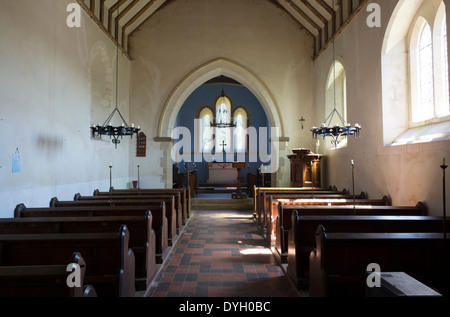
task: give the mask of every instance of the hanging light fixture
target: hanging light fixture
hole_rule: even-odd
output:
[[[218,115],[214,116],[213,122],[210,123],[211,127],[220,128],[232,128],[236,127],[236,126],[233,121],[233,118],[230,114],[230,122],[222,122],[224,121],[217,122],[216,118],[217,116]],[[222,90],[219,100],[223,100],[222,101],[226,98],[224,88],[224,77],[222,74],[221,78],[222,82]],[[225,111],[225,117],[227,114],[227,110],[225,107],[225,110],[219,109],[219,118],[221,114],[221,111]]]
[[[134,134],[138,134],[140,130],[140,127],[135,128],[134,123],[130,127],[126,121],[123,117],[118,108],[118,77],[119,69],[118,65],[119,49],[118,47],[119,43],[117,43],[116,46],[116,104],[115,108],[102,125],[98,124],[91,127],[92,137],[98,136],[100,138],[104,135],[109,136],[116,149],[118,144],[120,144],[121,140],[124,136],[129,136],[132,138]],[[117,112],[123,122],[121,126],[112,126],[111,121],[113,117]],[[118,10],[118,17],[120,14],[120,4]]]
[[[345,122],[344,118],[341,115],[337,109],[336,104],[336,68],[335,45],[333,38],[333,56],[334,78],[334,108],[322,124],[322,127],[312,127],[313,139],[318,139],[318,137],[323,137],[324,140],[326,136],[332,138],[331,142],[336,148],[341,141],[341,138],[346,138],[349,136],[360,137],[361,126],[359,124],[355,124],[352,128],[351,124]],[[336,124],[332,125],[332,121],[335,115],[338,117],[342,125]],[[334,0],[333,3],[334,6]]]

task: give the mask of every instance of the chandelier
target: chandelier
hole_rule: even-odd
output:
[[[213,120],[210,124],[211,127],[218,128],[233,128],[237,126],[233,123],[233,118],[230,114],[230,122],[226,122],[226,120],[219,120],[219,122],[217,122],[216,117],[217,119],[217,115],[215,115]],[[219,108],[218,113],[219,118],[223,118],[222,115],[226,118],[228,118],[228,111],[226,107],[223,108],[225,109]],[[224,90],[224,77],[223,75],[221,76],[222,82],[222,91],[219,100],[223,100],[222,101],[226,98]]]
[[[333,41],[333,50],[334,84],[334,108],[322,124],[322,127],[312,127],[311,131],[313,135],[313,139],[317,140],[319,136],[324,138],[327,137],[331,137],[332,139],[331,143],[337,147],[340,143],[342,139],[340,138],[346,138],[349,136],[360,137],[361,126],[359,124],[355,124],[352,128],[351,124],[345,122],[344,118],[341,115],[337,109],[336,104],[336,68],[335,47],[334,38]],[[339,118],[341,125],[337,124],[332,125],[332,122],[335,115]]]
[[[138,134],[140,130],[140,127],[135,128],[134,124],[130,127],[126,122],[116,105],[116,107],[113,111],[109,116],[103,125],[98,124],[91,127],[93,137],[97,136],[100,138],[104,135],[109,136],[116,149],[118,144],[120,144],[121,140],[124,136],[129,136],[133,137],[134,134]],[[116,112],[118,113],[121,118],[123,122],[121,126],[112,126],[111,120]]]
[[[361,126],[359,124],[355,124],[353,127],[348,122],[346,125],[345,121],[337,110],[338,109],[334,108],[321,127],[312,127],[313,138],[317,140],[319,136],[324,138],[327,137],[331,137],[332,139],[331,143],[336,146],[341,142],[340,138],[349,136],[360,137]],[[335,114],[338,116],[342,124],[342,127],[338,124],[331,126],[331,122]]]
[[[97,136],[101,139],[102,135],[109,136],[116,149],[118,144],[120,144],[121,140],[124,136],[129,136],[132,138],[134,134],[138,134],[140,130],[139,125],[136,129],[134,123],[130,127],[126,121],[123,117],[118,108],[118,77],[119,72],[118,67],[118,62],[119,52],[118,43],[116,43],[116,104],[115,108],[102,125],[98,124],[91,127],[92,138]],[[111,120],[117,112],[123,122],[121,126],[112,126]],[[118,17],[120,14],[120,5],[118,11]]]

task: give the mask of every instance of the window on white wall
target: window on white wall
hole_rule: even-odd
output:
[[[447,33],[445,7],[443,1],[438,10],[432,14],[427,10],[426,6],[422,6],[418,13],[416,18],[410,29],[410,88],[411,94],[410,127],[414,127],[440,121],[444,117],[449,115],[449,94],[447,40]]]
[[[328,78],[326,86],[326,113],[327,115],[331,113],[335,106],[341,117],[344,122],[343,123],[337,114],[334,115],[330,124],[331,127],[336,124],[341,125],[347,122],[347,82],[346,73],[344,67],[342,63],[338,61],[333,63],[330,69]],[[347,144],[347,139],[342,139],[337,146],[337,148],[345,147]],[[336,148],[336,145],[330,143],[327,147],[331,149],[332,148]]]
[[[417,105],[413,110],[412,116],[413,122],[423,121],[434,117],[434,89],[433,66],[433,48],[431,28],[427,22],[425,22],[420,33],[418,44],[418,56],[417,63],[419,87],[418,93],[419,95],[419,99]]]
[[[441,49],[440,47],[441,57],[441,63],[442,65],[440,74],[442,78],[443,88],[442,86],[443,106],[438,108],[438,116],[445,116],[450,114],[450,101],[449,78],[448,55],[448,49],[447,26],[446,15],[444,10],[445,6],[444,5],[439,9],[443,11],[443,17],[440,21],[440,31],[441,29],[440,39]]]
[[[399,145],[446,140],[450,140],[450,104],[449,81],[448,50],[446,6],[443,0],[399,0],[393,12],[386,30],[381,54],[382,58],[383,131],[383,140],[385,145]]]

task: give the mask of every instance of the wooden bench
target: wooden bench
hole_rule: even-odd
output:
[[[67,263],[63,264],[23,266],[0,266],[0,297],[4,298],[9,297],[98,297],[92,285],[85,285],[84,283],[86,264],[80,253],[74,252]],[[67,279],[70,273],[67,269],[70,264],[78,265],[80,272],[80,281],[81,287],[68,287],[67,283]]]
[[[135,297],[135,261],[133,251],[128,247],[129,237],[129,232],[126,226],[122,226],[116,233],[79,233],[57,234],[0,234],[0,266],[20,266],[51,265],[63,263],[75,252],[82,254],[86,262],[85,283],[93,285],[98,297]]]
[[[138,199],[115,199],[111,200],[105,197],[99,199],[87,200],[60,201],[55,197],[50,200],[50,208],[58,207],[62,208],[67,207],[102,207],[106,206],[115,207],[124,207],[128,206],[139,207],[144,207],[149,210],[151,210],[165,202],[166,208],[168,241],[168,245],[172,245],[172,242],[177,238],[177,225],[175,207],[175,201],[173,197],[168,198]]]
[[[448,267],[449,249],[445,245],[442,233],[327,233],[325,227],[319,226],[316,232],[316,246],[310,254],[310,283],[309,292],[311,297],[338,296],[358,296],[363,297],[365,294],[367,266],[372,263],[378,264],[382,272],[404,272],[424,284],[446,296],[449,290]]]
[[[264,205],[262,195],[263,193],[270,194],[302,194],[311,196],[311,192],[320,193],[326,195],[330,193],[337,194],[348,194],[347,190],[340,191],[335,187],[322,188],[300,187],[258,187],[255,185],[253,189],[254,209],[254,215],[256,216],[261,213],[259,212]]]
[[[305,198],[354,198],[344,189],[343,191],[333,190],[320,189],[316,189],[312,195],[311,188],[258,188],[255,200],[256,201],[255,206],[256,208],[255,217],[259,223],[262,223],[263,226],[265,220],[264,216],[267,212],[269,208],[269,196],[280,198],[288,197]],[[367,199],[365,193],[354,195],[359,199]]]
[[[63,207],[53,208],[49,207],[37,208],[28,208],[22,204],[17,205],[14,212],[14,218],[29,218],[52,217],[106,217],[129,216],[140,216],[144,217],[149,210],[152,215],[152,228],[155,233],[155,249],[156,259],[158,263],[162,263],[166,257],[168,252],[168,239],[167,220],[165,207],[165,203],[162,203],[157,206],[153,206],[151,210],[147,208],[139,206],[120,206],[112,207],[108,206],[90,207]]]
[[[287,258],[287,274],[296,285],[300,288],[304,288],[308,286],[309,276],[309,257],[310,253],[315,247],[316,240],[315,233],[319,225],[326,227],[329,232],[345,232],[349,233],[354,232],[439,232],[443,227],[443,222],[441,217],[422,216],[380,216],[376,215],[370,216],[300,216],[295,210],[292,214],[292,220],[293,226],[289,232]]]
[[[359,194],[361,195],[356,195],[355,199],[347,195],[340,195],[318,196],[314,198],[306,198],[301,196],[275,196],[269,195],[266,197],[267,203],[267,208],[263,210],[261,229],[265,229],[274,224],[278,215],[279,203],[280,201],[284,206],[293,205],[305,206],[309,205],[322,206],[354,205],[352,204],[360,205],[391,206],[391,200],[386,195],[380,199],[367,199],[364,193]]]
[[[289,231],[292,226],[291,221],[291,216],[293,211],[296,210],[299,215],[321,215],[325,216],[340,215],[377,215],[381,216],[385,215],[400,216],[404,215],[413,216],[427,216],[427,209],[423,202],[419,202],[414,206],[396,206],[374,205],[367,205],[363,204],[359,205],[303,205],[301,202],[299,203],[292,202],[288,203],[278,202],[277,214],[271,215],[272,220],[268,234],[268,239],[276,238],[277,232]],[[277,227],[282,227],[282,230],[278,230]]]
[[[139,216],[75,217],[50,217],[28,218],[10,218],[0,219],[0,234],[33,234],[56,233],[101,233],[116,232],[120,229],[122,225],[126,225],[130,233],[129,246],[133,251],[135,258],[135,266],[136,290],[146,290],[150,285],[156,274],[157,268],[156,264],[155,235],[152,225],[152,214],[148,210],[145,215]]]
[[[386,205],[389,201],[387,197],[384,197],[380,200],[378,200],[379,204],[372,204],[373,200],[361,200],[360,204],[352,205],[342,205],[338,204],[326,205],[306,205],[301,202],[288,202],[278,201],[278,208],[275,208],[273,212],[270,216],[270,225],[267,229],[266,235],[271,244],[274,244],[282,259],[285,258],[287,250],[287,236],[292,226],[291,217],[292,212],[296,210],[303,215],[392,215],[426,215],[427,211],[425,206],[421,201],[415,206],[392,206]]]
[[[121,196],[126,195],[155,195],[157,196],[163,194],[163,195],[180,193],[181,197],[181,203],[183,212],[182,215],[182,224],[184,225],[187,221],[190,216],[191,212],[191,201],[190,197],[189,188],[187,189],[183,188],[179,189],[123,189],[119,190],[117,189],[111,188],[111,190],[107,192],[103,192],[98,189],[94,190],[93,196],[113,196],[117,195]]]
[[[177,235],[183,226],[183,205],[181,201],[181,197],[180,193],[162,194],[136,195],[121,195],[105,196],[101,195],[97,196],[83,196],[78,192],[74,197],[74,201],[87,201],[110,200],[146,200],[166,199],[170,200],[173,198],[175,202],[176,225]],[[172,203],[171,201],[169,204],[166,201],[166,206],[169,210]],[[52,201],[49,203],[52,204]]]

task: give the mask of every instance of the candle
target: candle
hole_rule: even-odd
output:
[[[354,160],[351,160],[351,165],[354,166]]]
[[[443,159],[443,164],[445,167],[445,156]]]

